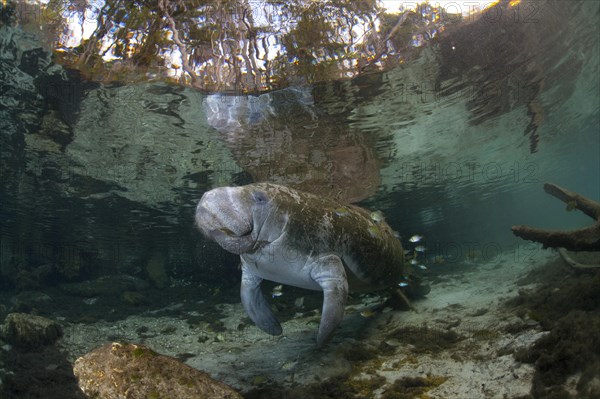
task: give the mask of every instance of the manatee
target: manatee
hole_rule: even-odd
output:
[[[343,318],[348,292],[365,292],[381,289],[398,284],[404,273],[404,255],[402,245],[385,221],[372,217],[369,211],[354,205],[344,205],[329,199],[275,184],[259,183],[238,187],[219,187],[204,193],[196,208],[195,220],[197,225],[204,234],[229,252],[240,255],[242,272],[241,289],[241,300],[246,313],[260,329],[272,335],[280,335],[283,330],[259,288],[263,279],[306,289],[322,291],[324,295],[321,320],[317,336],[317,346],[322,346],[328,342]]]

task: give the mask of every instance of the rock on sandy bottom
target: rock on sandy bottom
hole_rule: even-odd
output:
[[[62,329],[60,325],[54,321],[43,317],[29,314],[19,313],[12,313],[7,316],[3,325],[0,325],[0,337],[4,337],[6,341],[13,345],[25,348],[32,349],[52,344],[62,335]]]
[[[200,398],[223,399],[242,399],[241,395],[225,384],[212,379],[209,375],[186,365],[172,357],[161,355],[142,345],[123,343],[111,343],[94,350],[76,360],[73,370],[78,380],[79,387],[88,397],[103,399],[115,399],[119,398],[138,399],[160,399],[164,398],[177,399]]]

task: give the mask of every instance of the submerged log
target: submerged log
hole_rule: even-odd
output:
[[[523,239],[534,241],[542,243],[544,248],[553,247],[562,247],[572,251],[600,251],[600,203],[597,202],[553,184],[547,182],[543,187],[547,193],[557,198],[566,203],[568,209],[578,209],[596,221],[592,226],[574,230],[557,230],[541,229],[528,226],[513,226],[511,229],[515,235]]]
[[[561,256],[565,262],[571,266],[572,268],[585,270],[589,269],[593,269],[600,268],[600,264],[584,264],[576,261],[568,255],[566,249],[562,248],[559,248],[558,251]]]

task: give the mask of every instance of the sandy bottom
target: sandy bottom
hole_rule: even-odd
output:
[[[59,345],[68,353],[67,359],[71,361],[111,339],[145,344],[160,353],[178,357],[191,366],[205,371],[243,393],[253,392],[256,398],[265,387],[290,387],[318,383],[333,377],[341,377],[364,397],[384,397],[396,381],[417,381],[421,388],[431,398],[511,398],[529,394],[535,369],[530,365],[517,362],[512,355],[515,351],[529,346],[544,334],[538,323],[523,316],[519,317],[503,304],[528,287],[518,280],[558,256],[555,252],[533,245],[522,249],[518,257],[513,253],[505,253],[485,263],[475,262],[464,264],[431,266],[426,276],[431,286],[431,292],[426,298],[413,302],[416,311],[406,310],[402,311],[380,306],[385,298],[376,295],[355,297],[347,308],[346,317],[331,343],[322,350],[315,349],[315,336],[319,319],[318,313],[304,309],[302,305],[315,295],[298,291],[288,301],[295,302],[296,314],[282,324],[285,333],[278,337],[271,337],[250,324],[239,303],[221,304],[198,311],[175,312],[181,305],[176,303],[164,309],[144,312],[117,322],[95,322],[91,324],[69,324]],[[219,313],[218,331],[206,319],[202,312]]]

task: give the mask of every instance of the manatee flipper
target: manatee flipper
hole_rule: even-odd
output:
[[[348,291],[348,286],[346,274],[341,259],[333,255],[329,255],[320,258],[314,262],[311,271],[311,278],[322,288],[324,295],[322,314],[317,337],[317,346],[321,347],[329,341],[334,331],[342,321],[344,314]]]
[[[242,260],[242,278],[240,291],[242,304],[247,314],[260,329],[271,335],[280,335],[282,331],[281,325],[273,313],[268,303],[260,290],[261,278],[251,273],[248,269],[246,263]]]

